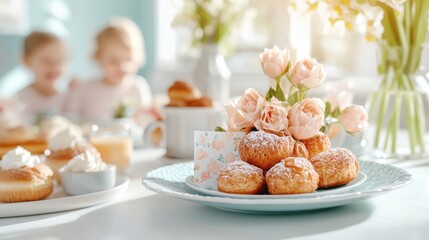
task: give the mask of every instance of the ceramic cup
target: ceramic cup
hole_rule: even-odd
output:
[[[241,141],[245,134],[240,132],[225,132],[203,131],[196,131],[194,141],[194,184],[201,187],[214,190],[217,190],[217,176],[220,169],[228,163],[238,160],[241,160],[237,149]]]
[[[166,144],[166,153],[168,157],[175,158],[183,158],[192,159],[194,151],[194,131],[213,131],[216,127],[222,125],[222,117],[223,111],[217,108],[201,107],[166,107],[163,109],[165,116]]]

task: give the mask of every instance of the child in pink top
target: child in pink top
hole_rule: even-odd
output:
[[[34,31],[27,36],[24,41],[22,60],[25,65],[34,75],[34,82],[19,92],[17,95],[18,100],[24,104],[24,114],[27,121],[32,122],[36,119],[37,114],[44,113],[61,113],[63,108],[64,100],[64,95],[56,89],[55,84],[65,71],[68,57],[68,53],[66,45],[63,39],[50,33],[37,31]]]
[[[131,20],[123,18],[115,18],[107,26],[98,33],[95,40],[96,46],[94,54],[94,58],[100,67],[104,76],[97,80],[79,83],[76,88],[71,91],[67,100],[67,106],[66,110],[70,113],[75,115],[82,121],[87,121],[94,122],[112,119],[119,106],[123,103],[133,105],[138,108],[149,108],[152,103],[152,97],[150,89],[146,81],[143,77],[136,75],[137,71],[145,63],[144,54],[144,47],[143,38],[137,26]]]

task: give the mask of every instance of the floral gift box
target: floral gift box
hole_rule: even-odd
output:
[[[237,149],[245,133],[239,132],[226,132],[204,131],[195,131],[194,136],[194,183],[198,186],[210,189],[217,189],[217,175],[220,169],[228,163],[238,160],[241,160]]]

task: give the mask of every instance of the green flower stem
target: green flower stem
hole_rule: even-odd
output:
[[[382,98],[380,98],[380,104],[379,102],[380,107],[378,110],[378,114],[377,118],[376,129],[374,144],[374,147],[377,148],[379,147],[380,135],[384,120],[384,117],[386,113],[387,108],[387,104],[390,96],[388,94],[385,90],[382,90]]]
[[[305,99],[306,97],[307,99],[307,91],[300,91],[299,89],[298,94],[298,100],[299,102]]]
[[[417,140],[421,153],[426,152],[424,140],[425,120],[425,116],[423,110],[423,103],[422,96],[416,94],[414,97],[415,104],[414,104],[416,116],[415,120],[416,120],[417,131],[416,132],[417,136]]]
[[[408,131],[408,135],[410,144],[411,153],[415,155],[417,144],[417,140],[416,125],[413,124],[413,119],[415,119],[413,98],[414,97],[409,94],[405,96],[405,100],[406,126]]]
[[[410,144],[410,150],[412,154],[425,152],[424,136],[425,124],[425,117],[423,109],[423,98],[416,89],[412,76],[418,72],[418,68],[420,64],[424,41],[427,34],[427,23],[429,8],[429,0],[407,0],[404,4],[404,13],[398,13],[386,4],[380,2],[380,6],[384,11],[384,17],[382,21],[384,30],[380,44],[380,56],[378,68],[379,74],[383,77],[379,87],[379,94],[372,94],[370,105],[370,114],[376,116],[374,143],[375,148],[382,148],[387,152],[395,154],[397,150],[398,132],[400,125],[401,115],[405,115],[405,123]],[[381,144],[382,129],[386,130],[385,134],[384,145],[380,146]],[[393,104],[392,114],[386,114],[390,104]]]
[[[392,132],[393,132],[392,141],[391,151],[392,153],[396,153],[397,141],[397,135],[400,124],[401,111],[402,99],[402,94],[397,94],[400,95],[396,98],[395,99],[395,115],[393,116],[394,120],[394,122]]]

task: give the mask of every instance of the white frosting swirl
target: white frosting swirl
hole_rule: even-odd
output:
[[[36,156],[32,156],[30,152],[21,147],[17,147],[8,152],[3,156],[1,161],[0,163],[0,167],[5,170],[13,169],[17,169],[23,167],[25,167],[32,168],[41,163],[41,162],[40,158]]]
[[[71,160],[64,166],[62,167],[60,171],[79,172],[89,172],[102,171],[106,169],[107,167],[106,163],[103,162],[99,154],[94,154],[93,152],[89,151],[85,151],[85,152],[80,154],[76,156]]]
[[[52,151],[65,150],[63,149],[74,148],[80,145],[85,142],[84,138],[77,132],[72,130],[72,128],[66,128],[56,133],[53,137],[49,139],[48,144],[50,150]]]

